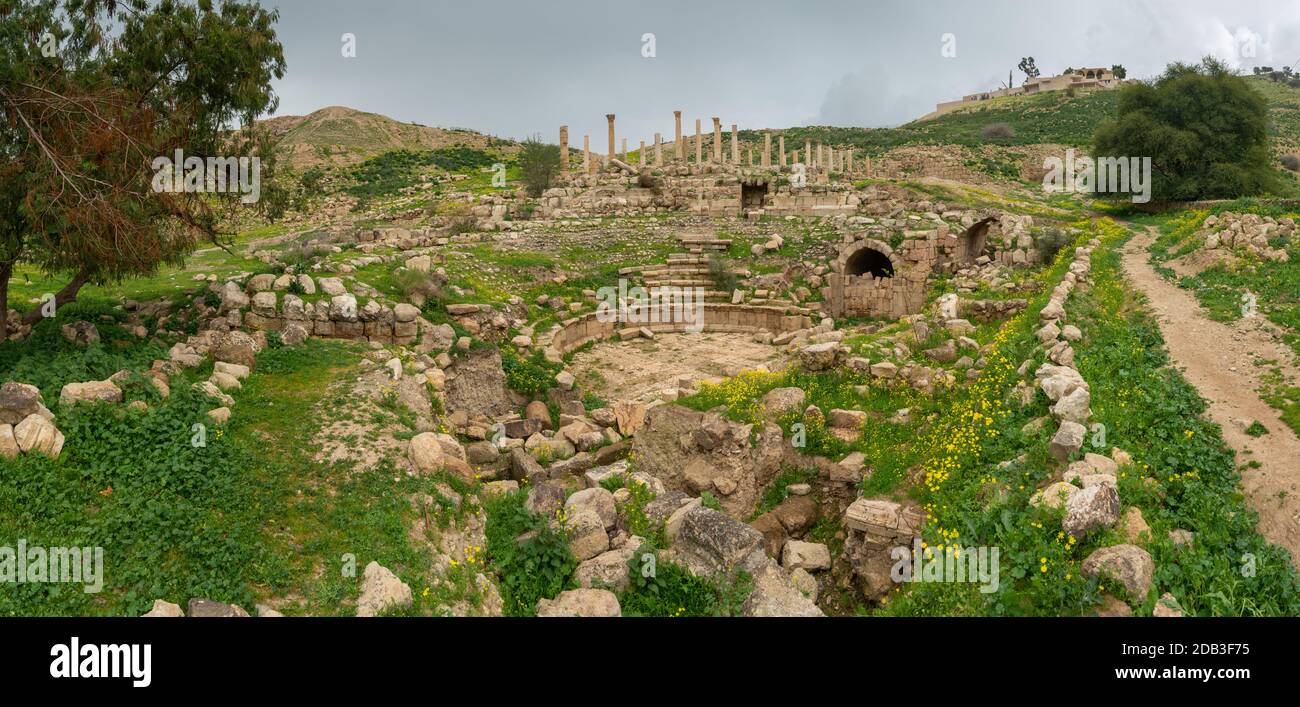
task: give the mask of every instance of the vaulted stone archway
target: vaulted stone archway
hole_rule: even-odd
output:
[[[866,239],[847,246],[841,252],[835,269],[845,277],[858,277],[869,275],[874,278],[892,278],[900,271],[900,264],[896,259],[893,249],[886,243],[873,239]]]
[[[869,275],[879,278],[888,278],[894,276],[894,268],[892,263],[886,255],[872,248],[863,248],[854,252],[845,263],[844,275],[853,276]]]
[[[971,225],[959,238],[958,249],[958,261],[965,263],[972,263],[985,252],[986,248],[989,229],[996,219],[995,217],[988,217]]]

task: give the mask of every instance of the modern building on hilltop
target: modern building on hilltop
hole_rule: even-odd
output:
[[[1117,87],[1122,81],[1115,76],[1110,68],[1079,68],[1063,74],[1045,77],[1032,77],[1020,86],[976,93],[964,96],[959,100],[937,103],[936,110],[920,119],[925,120],[934,118],[961,107],[1004,96],[1039,93],[1069,89],[1109,89]]]

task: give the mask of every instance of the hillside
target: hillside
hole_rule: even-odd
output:
[[[834,145],[853,146],[875,156],[897,147],[913,145],[951,145],[974,146],[989,144],[1007,145],[1056,144],[1084,147],[1089,143],[1097,123],[1116,113],[1119,91],[1092,91],[1072,96],[1059,92],[1003,97],[962,108],[930,120],[919,120],[894,128],[867,128],[812,126],[781,129],[788,144],[798,145],[806,140]],[[1249,76],[1245,79],[1265,96],[1272,116],[1271,129],[1277,154],[1300,151],[1300,89],[1259,77]],[[991,140],[980,135],[981,128],[992,123],[1006,123],[1014,130],[1014,137]],[[762,131],[742,131],[741,138],[747,142],[761,143]]]
[[[1262,77],[1251,76],[1246,79],[1265,96],[1270,112],[1270,127],[1275,153],[1294,153],[1300,150],[1300,89]]]
[[[263,121],[279,139],[277,146],[282,158],[296,169],[327,165],[348,166],[387,152],[398,150],[422,151],[448,147],[460,146],[484,149],[489,147],[510,149],[515,143],[469,130],[440,128],[400,122],[386,116],[333,105],[304,116],[280,116]]]
[[[977,146],[993,142],[1004,145],[1059,144],[1083,146],[1091,139],[1092,131],[1098,121],[1114,113],[1117,97],[1114,91],[1101,91],[1072,97],[1059,93],[1007,97],[986,102],[972,108],[958,110],[930,121],[915,121],[896,128],[868,128],[817,126],[787,128],[782,130],[788,144],[799,144],[806,140],[836,145],[853,146],[872,155],[878,155],[897,147],[913,145],[952,145]],[[1014,137],[992,141],[980,135],[980,130],[989,123],[1007,123],[1014,129]],[[761,131],[742,131],[742,138],[761,141]]]

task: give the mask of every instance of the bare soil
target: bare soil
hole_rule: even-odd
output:
[[[1241,486],[1250,508],[1259,514],[1258,529],[1267,540],[1290,550],[1294,564],[1300,557],[1300,439],[1281,418],[1280,413],[1261,398],[1262,376],[1276,366],[1293,382],[1298,375],[1292,350],[1278,339],[1272,327],[1260,317],[1244,318],[1228,325],[1209,319],[1193,295],[1159,276],[1149,262],[1148,248],[1155,239],[1154,229],[1150,229],[1130,240],[1123,252],[1123,267],[1131,283],[1148,297],[1173,360],[1186,377],[1209,402],[1208,416],[1222,427],[1224,439],[1236,451],[1241,468]],[[1269,433],[1255,438],[1244,431],[1255,420],[1267,427]]]
[[[625,342],[599,343],[591,349],[574,355],[571,369],[584,390],[595,394],[606,400],[629,400],[647,402],[656,398],[666,389],[677,388],[682,380],[699,380],[732,375],[740,371],[765,366],[771,370],[784,361],[785,356],[773,346],[754,342],[751,335],[734,333],[704,332],[696,334],[660,334],[654,340],[639,339]]]

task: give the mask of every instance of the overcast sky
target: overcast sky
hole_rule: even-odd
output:
[[[692,133],[697,116],[709,131],[713,115],[747,129],[815,124],[870,127],[897,125],[929,112],[939,102],[999,86],[1023,56],[1033,56],[1044,76],[1073,67],[1125,65],[1131,78],[1150,77],[1172,60],[1195,61],[1208,52],[1246,69],[1255,65],[1290,66],[1300,61],[1300,3],[1295,0],[1099,0],[1035,2],[1004,0],[873,1],[869,0],[714,0],[634,2],[630,0],[262,0],[282,13],[277,29],[286,52],[287,76],[274,87],[281,99],[278,115],[305,114],[326,106],[342,105],[427,125],[469,128],[514,139],[537,133],[555,143],[559,125],[568,124],[574,146],[589,132],[594,149],[605,149],[605,113],[618,115],[618,133],[632,145],[658,131],[671,136],[673,110],[683,110],[684,131]],[[356,35],[356,57],[342,57],[343,33]],[[942,57],[943,34],[954,34],[956,57]],[[653,33],[655,57],[644,57],[642,36]]]

